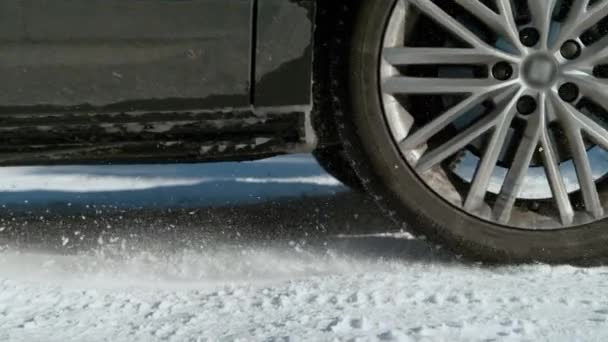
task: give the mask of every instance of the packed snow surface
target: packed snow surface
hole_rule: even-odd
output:
[[[210,166],[170,167],[23,169],[8,169],[19,182],[0,177],[0,186],[6,193],[0,232],[0,341],[391,341],[605,341],[608,337],[608,267],[585,268],[539,265],[495,267],[466,263],[399,230],[381,216],[369,200],[332,182],[307,156],[253,163],[249,175],[243,165],[219,164]],[[186,192],[180,180],[218,178],[222,179],[193,183]],[[74,181],[63,190],[54,183],[55,175]],[[215,186],[234,190],[234,200],[229,201]],[[28,184],[19,183],[33,173],[42,176]],[[92,184],[108,181],[106,191]],[[120,197],[122,204],[118,208],[111,205]],[[80,193],[88,188],[95,189],[93,194]],[[140,202],[152,195],[157,199]],[[295,197],[285,197],[291,190]]]

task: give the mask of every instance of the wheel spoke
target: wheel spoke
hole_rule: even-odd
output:
[[[465,210],[473,211],[477,211],[483,206],[490,182],[506,140],[508,132],[516,112],[515,107],[518,98],[521,93],[521,91],[509,101],[500,109],[501,119],[488,144],[475,173],[471,187],[464,203]]]
[[[383,50],[385,60],[392,65],[421,65],[444,64],[464,64],[491,65],[499,61],[503,61],[506,57],[512,60],[509,56],[504,56],[488,52],[487,50],[470,48],[416,48],[404,47],[402,48],[387,48]]]
[[[588,6],[585,9],[583,15],[579,19],[579,25],[576,34],[579,35],[581,34],[592,26],[596,24],[601,20],[605,18],[608,14],[608,6],[604,3],[599,2],[589,7],[589,0],[586,0]]]
[[[577,85],[582,95],[590,99],[595,103],[603,108],[608,111],[608,82],[604,80],[598,79],[590,75],[577,73],[578,74],[571,74],[567,75],[567,79],[571,81]]]
[[[569,225],[573,223],[574,219],[574,212],[560,168],[556,152],[550,137],[546,125],[542,129],[540,139],[541,155],[546,175],[556,204],[559,211],[562,224]],[[552,105],[549,104],[547,110],[552,110]]]
[[[382,86],[384,92],[391,94],[471,94],[491,91],[497,88],[501,88],[513,84],[513,82],[501,82],[488,78],[425,78],[417,77],[397,76],[386,79]]]
[[[608,130],[588,116],[581,112],[569,103],[560,102],[564,112],[566,112],[572,125],[573,124],[591,137],[594,141],[596,143],[606,150],[608,150]],[[586,76],[578,79],[582,81],[578,83],[582,92],[594,102],[602,106],[606,110],[608,110],[608,92],[606,89],[608,86],[605,82],[594,79]]]
[[[534,27],[539,31],[540,35],[540,48],[547,48],[549,41],[551,27],[552,15],[554,11],[556,3],[556,0],[528,0],[528,5],[533,22]]]
[[[571,5],[570,10],[566,19],[562,24],[559,35],[558,40],[559,45],[563,44],[566,40],[575,38],[579,36],[574,33],[582,21],[589,6],[589,0],[574,0]]]
[[[490,130],[495,127],[499,118],[495,113],[494,115],[488,115],[477,122],[445,143],[422,156],[416,165],[416,170],[422,173],[427,171],[438,164],[444,161]]]
[[[592,71],[594,66],[606,63],[608,59],[608,36],[606,36],[589,46],[585,47],[582,51],[581,56],[575,60],[565,65],[565,69],[581,69],[589,71]]]
[[[576,27],[577,24],[581,22],[588,9],[590,0],[574,0],[571,6],[565,22],[562,25],[562,31],[569,32],[571,27]]]
[[[516,23],[514,15],[514,9],[512,5],[511,0],[497,0],[496,3],[498,7],[499,11],[504,19],[506,25],[511,32],[512,38],[515,42],[512,42],[518,46],[519,46],[522,51],[526,50],[521,43],[519,36],[519,30]]]
[[[555,153],[549,143],[544,137],[541,143],[543,161],[545,170],[553,196],[559,212],[561,223],[565,225],[571,225],[574,221],[574,212],[564,180],[557,161]]]
[[[479,1],[463,0],[454,0],[460,5],[474,15],[487,26],[507,40],[521,52],[524,48],[520,41],[518,31],[513,16],[510,0],[499,0],[498,3],[500,14],[496,13]]]
[[[540,106],[536,115],[531,116],[517,150],[510,168],[503,183],[502,188],[497,198],[494,208],[494,216],[499,222],[506,223],[511,219],[513,208],[523,186],[533,157],[538,147],[542,127],[545,123],[544,119],[545,113],[545,98],[542,94],[539,99]]]
[[[591,166],[581,132],[580,130],[570,128],[565,130],[572,150],[574,162],[585,206],[588,212],[595,218],[601,218],[604,212],[602,206],[593,176]]]
[[[430,0],[411,0],[409,2],[425,13],[432,19],[469,44],[473,47],[489,49],[494,49],[481,40],[478,36],[469,29],[463,25]]]
[[[589,0],[574,0],[571,6],[568,14],[565,21],[562,23],[557,43],[557,47],[561,46],[566,40],[576,38],[578,35],[575,34],[577,28],[581,23],[589,5]]]
[[[424,144],[436,134],[447,126],[452,123],[463,115],[469,112],[470,110],[484,101],[489,99],[494,98],[496,102],[500,102],[502,98],[513,94],[517,88],[515,85],[508,88],[500,88],[494,91],[483,93],[474,94],[448,110],[429,123],[418,130],[400,143],[400,148],[405,151],[415,149]]]
[[[590,118],[576,110],[574,107],[570,107],[573,113],[573,118],[579,126],[592,140],[603,148],[603,149],[608,150],[608,130],[607,130],[596,122]]]
[[[599,22],[602,19],[608,15],[608,6],[604,3],[597,3],[589,7],[589,0],[576,0],[571,7],[568,17],[562,27],[558,38],[554,46],[554,50],[560,48],[563,43],[570,39],[576,39],[588,29]],[[533,2],[536,0],[528,0]]]
[[[560,121],[569,144],[578,179],[579,184],[586,210],[595,218],[601,218],[604,212],[596,185],[586,147],[583,138],[582,129],[572,117],[570,107],[565,105],[554,94],[552,97],[553,105],[558,109],[556,112]]]

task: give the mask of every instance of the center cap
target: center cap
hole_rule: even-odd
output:
[[[538,54],[530,57],[524,62],[523,69],[523,75],[526,80],[531,86],[540,88],[550,86],[555,80],[558,69],[557,64],[554,59],[549,56],[542,54]]]

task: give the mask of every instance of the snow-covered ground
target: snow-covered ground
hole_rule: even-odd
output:
[[[244,164],[234,163],[180,166],[77,167],[0,169],[1,208],[0,233],[0,341],[322,341],[345,340],[416,341],[497,340],[562,341],[585,340],[605,341],[608,337],[608,267],[588,268],[538,265],[499,267],[465,264],[449,254],[396,231],[367,198],[348,191],[324,173],[308,156],[296,156]]]

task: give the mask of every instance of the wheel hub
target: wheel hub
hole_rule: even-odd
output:
[[[558,0],[498,0],[493,7],[481,1],[397,0],[393,14],[387,26],[382,54],[380,87],[387,123],[405,160],[424,182],[439,195],[467,213],[492,222],[524,229],[559,229],[604,219],[608,197],[598,185],[608,171],[608,127],[601,118],[608,113],[608,81],[597,76],[593,71],[608,64],[608,34],[584,45],[586,32],[608,32],[597,27],[608,17],[608,1],[571,0],[567,6]],[[437,97],[453,99],[439,111],[432,109]],[[469,73],[451,72],[450,68],[475,70]],[[424,42],[425,37],[433,37],[433,44]],[[567,15],[554,15],[565,8]]]
[[[533,88],[546,88],[551,86],[556,80],[558,72],[558,65],[554,58],[546,53],[539,53],[527,57],[523,62],[522,73],[523,77],[529,86]]]

